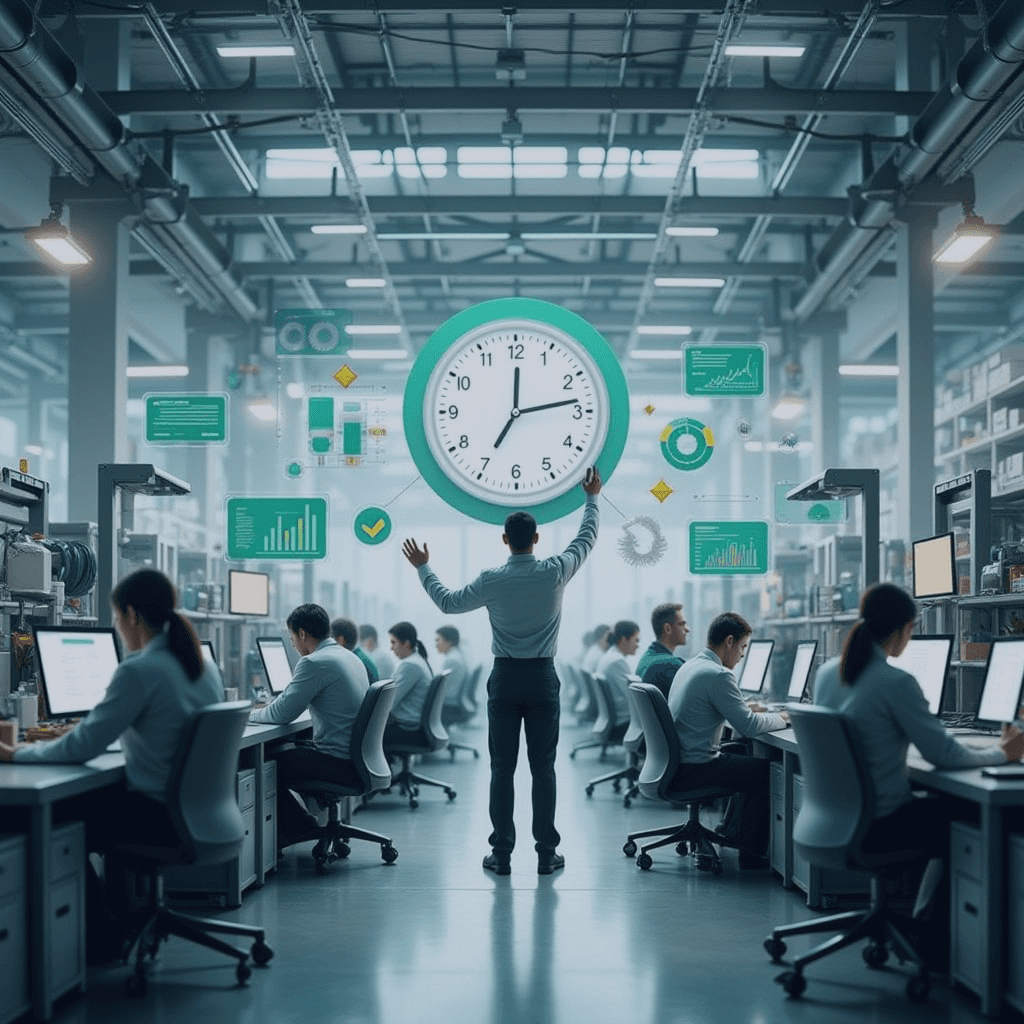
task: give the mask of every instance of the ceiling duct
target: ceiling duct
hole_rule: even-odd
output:
[[[0,0],[0,69],[6,67],[40,99],[49,112],[129,194],[136,198],[148,232],[148,246],[159,259],[163,247],[171,249],[166,268],[179,276],[184,256],[188,273],[184,282],[203,306],[209,308],[210,290],[191,279],[199,278],[214,289],[217,296],[245,320],[253,320],[258,310],[232,272],[230,254],[189,206],[184,190],[155,160],[129,146],[124,125],[93,89],[81,80],[77,66],[22,0]]]
[[[942,86],[923,111],[905,140],[897,146],[884,164],[852,191],[864,199],[857,206],[855,221],[839,227],[813,262],[818,273],[794,308],[794,317],[802,322],[814,313],[841,281],[867,245],[894,220],[898,196],[907,194],[931,172],[967,132],[978,127],[1005,89],[1022,71],[1024,64],[1024,5],[1018,0],[1006,0],[989,22],[987,31],[962,58],[949,81]]]

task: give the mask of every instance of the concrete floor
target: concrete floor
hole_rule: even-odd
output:
[[[125,966],[91,970],[87,996],[67,996],[58,1006],[58,1024],[249,1022],[320,1024],[572,1024],[589,1021],[641,1024],[843,1024],[983,1021],[974,998],[938,982],[923,1008],[904,998],[905,973],[897,969],[870,971],[861,961],[859,949],[842,952],[808,969],[809,987],[802,1001],[789,1001],[772,979],[781,969],[770,964],[760,944],[772,925],[812,916],[799,893],[786,892],[768,872],[738,872],[734,852],[725,851],[722,877],[699,873],[670,847],[655,852],[654,868],[645,874],[620,852],[627,830],[656,826],[674,813],[642,799],[626,810],[607,784],[586,799],[585,781],[607,769],[590,750],[569,761],[568,752],[583,730],[564,726],[559,756],[559,826],[568,867],[552,876],[538,877],[529,826],[528,773],[524,762],[517,783],[519,844],[510,877],[497,878],[480,869],[488,835],[486,736],[482,723],[457,730],[456,739],[477,744],[483,755],[478,762],[462,751],[452,764],[446,754],[423,762],[423,771],[450,781],[459,793],[454,803],[426,787],[414,812],[396,795],[379,798],[355,822],[392,836],[400,854],[395,866],[383,865],[377,847],[355,842],[351,857],[317,877],[306,847],[292,848],[263,889],[247,893],[242,907],[227,916],[264,925],[276,957],[239,990],[230,962],[172,938],[152,971],[149,994],[140,1002],[124,996]]]

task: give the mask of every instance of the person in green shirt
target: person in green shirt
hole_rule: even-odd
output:
[[[369,685],[379,681],[380,675],[376,665],[370,657],[358,646],[358,630],[356,624],[351,620],[344,617],[337,617],[331,621],[331,634],[337,644],[353,652],[363,664],[366,669]]]
[[[685,661],[674,653],[675,648],[685,645],[690,630],[682,611],[682,604],[664,602],[653,609],[651,617],[652,628],[656,638],[644,652],[637,665],[636,672],[641,681],[655,686],[667,697],[676,673]]]

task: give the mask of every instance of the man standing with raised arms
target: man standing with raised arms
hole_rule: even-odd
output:
[[[538,561],[532,552],[539,539],[534,516],[520,510],[506,517],[502,539],[511,551],[505,566],[483,571],[472,583],[456,592],[445,588],[428,565],[429,553],[425,543],[421,551],[414,540],[406,539],[402,552],[417,570],[427,594],[444,614],[454,614],[487,607],[491,625],[494,664],[488,683],[489,746],[491,761],[490,814],[493,829],[489,841],[493,851],[484,858],[483,867],[500,875],[510,875],[510,859],[514,844],[514,781],[521,726],[525,731],[528,757],[532,775],[533,831],[540,875],[564,867],[564,857],[556,851],[561,838],[554,825],[556,797],[555,758],[559,726],[559,682],[554,666],[564,587],[582,565],[597,539],[598,521],[597,497],[602,485],[597,468],[588,471],[582,486],[587,495],[583,519],[576,537],[561,554]]]

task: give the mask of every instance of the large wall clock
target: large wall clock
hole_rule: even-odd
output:
[[[598,331],[581,317],[557,305],[536,299],[512,297],[483,302],[460,312],[438,327],[417,357],[405,389],[403,412],[405,433],[412,457],[425,481],[449,505],[480,521],[500,524],[514,508],[528,509],[539,522],[550,522],[580,507],[585,497],[579,485],[587,467],[597,464],[605,480],[609,479],[624,449],[629,423],[628,389],[617,358]]]

